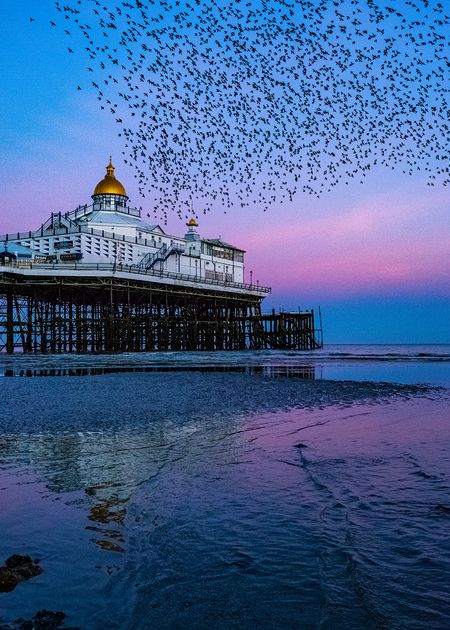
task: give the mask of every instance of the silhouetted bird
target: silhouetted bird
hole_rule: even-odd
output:
[[[169,211],[187,217],[195,203],[199,211],[236,206],[243,209],[254,203],[265,210],[275,203],[292,202],[298,192],[319,196],[342,183],[361,180],[379,165],[411,174],[420,170],[428,174],[430,185],[450,183],[449,164],[450,149],[448,80],[449,74],[450,15],[443,3],[432,0],[410,0],[390,6],[378,0],[227,0],[211,3],[198,0],[134,0],[109,3],[104,0],[68,0],[63,4],[55,2],[56,11],[64,17],[65,33],[71,36],[78,54],[86,56],[101,109],[110,108],[122,137],[124,161],[133,168],[142,195],[151,194],[154,215],[166,218]]]

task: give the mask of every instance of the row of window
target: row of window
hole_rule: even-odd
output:
[[[102,257],[114,259],[118,262],[133,262],[133,245],[120,241],[114,241],[110,239],[105,239],[98,237],[94,237],[86,236],[84,242],[86,254],[93,254]]]
[[[81,237],[78,236],[68,238],[55,240],[47,238],[34,239],[30,239],[19,241],[19,244],[30,249],[41,253],[48,254],[50,250],[50,246],[52,242],[52,248],[56,251],[68,249],[75,249],[79,251],[81,247]]]
[[[227,248],[217,247],[207,243],[202,243],[202,253],[213,257],[226,259],[229,260],[233,260],[236,262],[244,262],[244,256],[243,252]]]
[[[205,270],[205,278],[208,279],[228,282],[232,282],[233,278],[232,274],[220,272],[215,271]]]
[[[134,259],[133,252],[133,245],[125,241],[120,241],[94,236],[84,235],[84,248],[87,254],[93,254],[101,257],[114,258],[119,261],[132,263]],[[81,235],[70,235],[59,239],[43,238],[22,240],[20,244],[40,253],[46,254],[50,254],[50,243],[52,242],[54,251],[70,250],[81,251]],[[218,249],[203,243],[202,248],[206,254],[239,262],[243,262],[243,254],[235,250],[227,249]],[[156,248],[161,247],[161,237],[158,237],[157,241],[152,239],[152,245]],[[225,273],[230,274],[231,268],[225,266]],[[213,265],[210,261],[206,261],[205,266]],[[220,272],[211,271],[212,274]],[[192,266],[192,260],[189,265]]]

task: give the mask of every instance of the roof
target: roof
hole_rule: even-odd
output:
[[[111,194],[123,196],[127,197],[125,189],[121,183],[121,182],[116,179],[114,172],[114,168],[110,157],[110,161],[106,169],[107,172],[105,176],[96,186],[94,191],[93,196],[105,194]]]
[[[226,248],[245,253],[245,250],[241,249],[223,241],[219,239],[204,239],[203,242],[214,246]]]
[[[146,223],[139,217],[123,213],[111,211],[97,210],[84,217],[84,222],[95,223],[102,223],[110,225],[131,225],[140,226]]]
[[[143,220],[142,218],[128,214],[118,212],[102,210],[98,210],[79,218],[76,223],[86,224],[87,223],[123,226],[123,225],[132,226],[149,231],[159,228],[160,229],[158,225],[150,225]]]

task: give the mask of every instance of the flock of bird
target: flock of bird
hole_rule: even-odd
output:
[[[379,164],[411,174],[420,171],[427,173],[429,184],[450,182],[449,165],[450,146],[449,69],[450,14],[441,2],[430,0],[212,0],[138,0],[107,2],[103,0],[67,0],[55,3],[56,13],[49,27],[60,29],[69,54],[86,55],[86,86],[94,90],[101,106],[114,116],[123,144],[124,161],[132,166],[142,195],[152,198],[155,215],[166,217],[172,211],[181,216],[217,208],[257,206],[265,210],[273,204],[291,200],[297,192],[320,196],[339,184],[362,179]]]

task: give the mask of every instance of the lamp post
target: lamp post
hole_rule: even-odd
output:
[[[250,286],[254,285],[253,284],[253,272],[254,271],[250,270]]]

